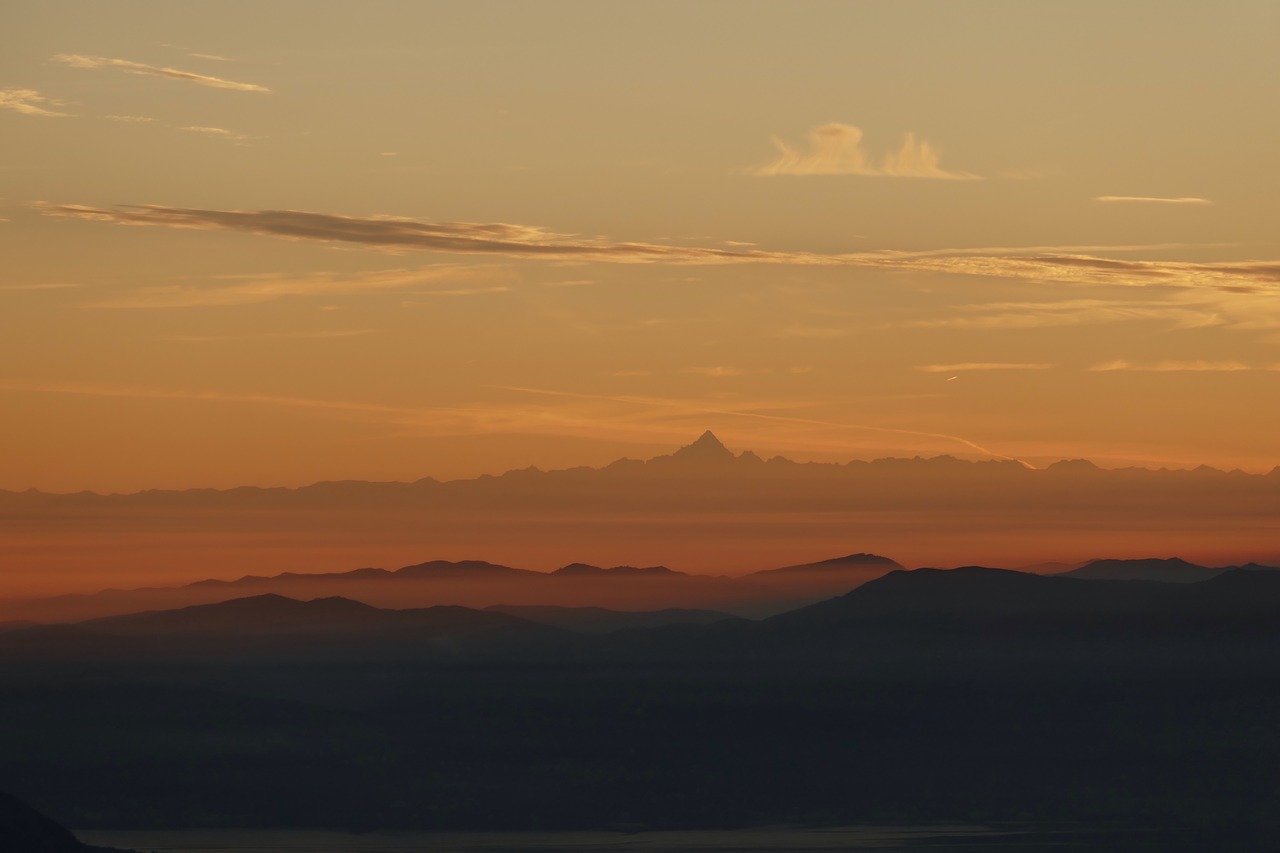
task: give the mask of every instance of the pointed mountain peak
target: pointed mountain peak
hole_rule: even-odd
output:
[[[673,458],[685,459],[716,460],[722,459],[730,460],[736,457],[727,449],[711,431],[707,430],[693,443],[681,448],[673,454]]]

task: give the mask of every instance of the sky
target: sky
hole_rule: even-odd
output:
[[[711,428],[730,448],[809,461],[945,454],[1043,464],[1082,456],[1105,466],[1225,467],[1263,473],[1280,463],[1280,180],[1277,173],[1280,5],[1266,0],[1115,2],[516,2],[8,0],[0,17],[0,372],[0,490],[98,491],[468,477],[515,468],[590,465],[669,452]]]

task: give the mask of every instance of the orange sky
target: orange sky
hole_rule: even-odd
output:
[[[203,4],[11,0],[0,40],[0,434],[6,438],[0,489],[101,490],[471,476],[534,464],[546,469],[664,453],[710,428],[734,448],[820,460],[932,454],[1184,467],[1202,463],[1264,472],[1280,461],[1280,265],[1275,93],[1280,6],[1272,2],[862,3],[344,3],[313,0]]]

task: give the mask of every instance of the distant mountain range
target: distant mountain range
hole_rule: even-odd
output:
[[[1217,563],[1280,562],[1274,531],[1280,516],[1280,466],[1266,475],[1201,468],[1191,470],[1103,469],[1083,460],[1058,462],[1039,471],[1009,460],[968,461],[947,457],[800,464],[781,457],[766,460],[749,451],[734,454],[709,432],[676,452],[646,460],[622,459],[601,468],[527,469],[463,480],[398,482],[328,481],[298,488],[151,490],[128,494],[0,492],[0,561],[16,569],[0,578],[0,599],[32,596],[31,586],[74,588],[68,577],[130,578],[127,585],[167,587],[229,571],[274,579],[258,587],[288,593],[283,567],[313,576],[358,564],[404,565],[423,552],[454,558],[454,568],[427,565],[421,578],[522,577],[458,559],[479,552],[504,565],[559,565],[569,555],[585,561],[560,570],[594,590],[584,598],[489,596],[409,599],[406,604],[454,603],[475,606],[518,603],[652,609],[683,607],[764,615],[843,591],[817,582],[792,596],[746,594],[745,600],[767,599],[778,604],[747,611],[741,585],[704,579],[780,564],[790,554],[838,553],[848,541],[915,565],[954,565],[956,561],[1013,566],[1062,554],[1183,553]],[[623,575],[645,576],[654,595],[633,601],[598,593]],[[694,596],[656,593],[660,589],[692,591],[696,583],[670,570],[606,567],[616,562],[641,567],[659,561],[696,570],[702,590]],[[304,596],[347,595],[349,586],[305,590]],[[781,584],[784,571],[751,582]],[[0,619],[32,618],[0,607]],[[373,589],[379,569],[358,576]],[[358,578],[332,578],[314,583],[343,584]],[[165,606],[211,598],[164,600]],[[1071,571],[1078,562],[1045,569]]]
[[[857,553],[822,561],[763,570],[738,577],[695,575],[660,566],[604,568],[576,562],[547,573],[479,561],[430,561],[393,570],[362,568],[345,572],[313,574],[290,572],[268,577],[252,575],[233,580],[208,579],[181,586],[118,589],[13,602],[0,615],[14,615],[14,621],[0,622],[0,634],[43,622],[61,622],[218,602],[250,595],[272,595],[300,599],[343,598],[383,608],[419,608],[446,605],[485,609],[517,615],[545,624],[576,628],[593,624],[599,630],[681,622],[700,624],[736,617],[764,618],[843,594],[867,582],[905,568],[892,559],[873,554]],[[1034,573],[1081,580],[1143,581],[1184,584],[1204,582],[1232,570],[1276,571],[1257,564],[1219,568],[1201,566],[1177,558],[1099,559],[1067,571],[1043,571],[1060,566],[1053,563]]]
[[[43,660],[359,660],[398,661],[569,660],[620,657],[771,659],[872,658],[981,652],[985,656],[1068,655],[1102,644],[1114,653],[1175,654],[1191,642],[1201,656],[1223,642],[1252,644],[1251,651],[1280,655],[1280,571],[1242,568],[1218,571],[1202,582],[1117,581],[1041,575],[975,566],[949,570],[894,570],[847,593],[756,622],[716,612],[679,610],[632,612],[591,607],[497,606],[482,610],[457,606],[397,609],[380,608],[339,596],[305,601],[269,593],[180,608],[93,619],[70,624],[15,628],[0,635],[0,661]]]
[[[36,622],[64,622],[110,615],[220,601],[248,594],[269,593],[307,599],[339,596],[385,607],[402,608],[448,604],[480,608],[498,606],[555,607],[597,607],[628,611],[645,611],[670,608],[723,611],[742,616],[766,616],[838,594],[902,566],[889,558],[860,553],[818,562],[761,571],[737,578],[688,574],[661,566],[604,568],[576,562],[549,573],[478,561],[430,561],[394,570],[363,568],[345,572],[312,574],[289,572],[269,577],[252,575],[233,580],[208,579],[181,586],[106,590],[92,594],[75,594],[9,603],[0,615]]]
[[[31,489],[20,492],[0,490],[0,508],[74,507],[159,507],[342,508],[525,505],[549,501],[565,507],[632,507],[659,496],[664,506],[695,506],[713,496],[731,506],[791,507],[840,496],[839,506],[913,507],[959,493],[971,500],[1014,507],[1031,496],[1041,505],[1073,505],[1071,496],[1085,490],[1107,505],[1122,503],[1137,492],[1155,500],[1150,509],[1187,504],[1204,505],[1223,496],[1263,498],[1280,507],[1280,464],[1264,475],[1201,466],[1194,469],[1101,468],[1084,459],[1064,460],[1036,470],[1013,460],[968,461],[949,456],[856,460],[845,463],[798,463],[777,455],[767,461],[749,450],[734,455],[709,430],[692,443],[672,453],[645,460],[620,459],[599,469],[584,467],[545,471],[532,467],[469,479],[441,481],[428,477],[410,482],[327,481],[296,488],[247,486],[225,489],[147,490],[125,494],[100,494],[87,491],[57,494]],[[680,494],[670,491],[671,481],[683,483]],[[888,492],[872,488],[882,484],[894,485]]]

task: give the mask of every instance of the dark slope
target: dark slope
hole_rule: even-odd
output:
[[[507,613],[529,621],[552,626],[584,634],[606,634],[624,630],[660,628],[671,625],[706,625],[729,621],[736,621],[740,618],[720,611],[681,609],[676,608],[654,611],[623,611],[592,607],[579,608],[530,605],[493,605],[485,610]]]
[[[284,659],[315,660],[471,660],[536,658],[565,651],[573,638],[570,633],[503,613],[452,606],[390,610],[336,597],[303,602],[271,593],[212,604],[91,620],[73,625],[42,626],[0,635],[0,660],[133,660],[144,661]]]
[[[7,853],[112,853],[112,849],[86,845],[80,842],[72,833],[50,818],[33,809],[7,793],[0,792],[0,851]]]

